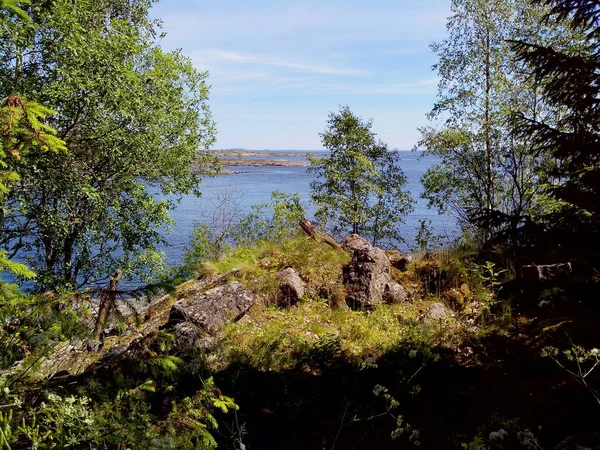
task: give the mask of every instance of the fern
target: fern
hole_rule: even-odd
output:
[[[20,6],[25,6],[31,4],[30,0],[0,0],[0,9],[7,9],[11,13],[17,16],[25,21],[29,21],[30,19],[28,15]]]

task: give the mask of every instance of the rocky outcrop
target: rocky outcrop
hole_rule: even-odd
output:
[[[277,301],[279,306],[286,307],[296,304],[305,294],[305,283],[294,269],[290,268],[286,268],[286,269],[277,273],[280,281]]]
[[[368,308],[383,302],[398,302],[405,301],[408,297],[406,291],[399,285],[391,280],[390,275],[391,264],[386,254],[382,249],[372,246],[368,241],[356,234],[351,234],[345,238],[342,247],[353,252],[352,261],[343,268],[343,283],[346,293],[346,300],[349,306],[356,309]]]
[[[220,331],[227,322],[239,320],[255,302],[255,297],[238,282],[232,282],[200,293],[196,295],[183,298],[176,302],[170,312],[166,328],[182,322],[189,322],[205,332],[212,335]]]
[[[195,280],[184,283],[177,288],[177,299],[169,295],[163,295],[141,311],[126,318],[129,328],[124,334],[105,337],[103,340],[68,342],[58,344],[49,356],[40,360],[33,377],[48,378],[56,376],[81,374],[91,366],[99,367],[109,365],[123,358],[136,358],[152,346],[162,330],[174,335],[173,348],[175,352],[207,348],[215,341],[215,336],[227,322],[239,320],[255,302],[254,296],[238,282],[225,283],[225,279]]]

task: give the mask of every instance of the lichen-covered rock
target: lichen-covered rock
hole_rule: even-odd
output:
[[[372,248],[371,243],[357,234],[351,234],[346,236],[342,242],[342,247],[347,250],[353,251],[358,250],[367,250]]]
[[[286,269],[277,273],[280,281],[277,301],[279,306],[286,307],[296,304],[305,294],[305,284],[297,272],[292,268],[286,268]]]
[[[424,314],[422,318],[423,322],[428,323],[433,323],[445,320],[452,315],[448,309],[441,303],[435,303],[431,305],[429,310]]]
[[[232,282],[225,285],[216,287],[192,296],[187,296],[177,301],[171,310],[167,327],[183,322],[190,322],[207,333],[214,334],[221,330],[227,322],[239,320],[255,302],[253,294],[247,290],[238,282]]]
[[[408,300],[409,296],[408,292],[399,284],[395,282],[391,281],[386,284],[384,291],[383,300],[387,303],[400,303],[404,302]]]
[[[371,307],[384,301],[384,297],[386,286],[391,282],[390,275],[390,270],[391,266],[388,258],[383,250],[377,247],[373,247],[364,239],[357,235],[350,235],[344,239],[343,246],[353,250],[353,256],[351,262],[343,268],[343,282],[347,295],[346,300],[349,306],[353,308],[360,308]]]
[[[187,351],[197,349],[204,349],[209,347],[214,340],[213,336],[190,322],[180,322],[169,328],[169,332],[174,336],[172,347],[178,351]]]

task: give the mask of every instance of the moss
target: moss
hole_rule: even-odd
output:
[[[454,321],[442,330],[435,330],[438,335],[436,339],[431,338],[432,329],[418,320],[423,311],[429,308],[431,302],[406,303],[398,305],[382,305],[369,312],[331,309],[326,302],[306,301],[293,308],[284,311],[273,308],[257,308],[244,320],[226,327],[217,351],[219,360],[225,363],[242,362],[261,370],[279,370],[290,369],[309,360],[312,355],[324,347],[337,347],[337,357],[350,364],[360,367],[399,347],[411,348],[432,345],[438,345],[446,339],[442,335],[457,334],[460,324]]]
[[[306,284],[306,297],[314,299],[324,296],[338,303],[342,291],[341,286],[342,266],[350,261],[350,257],[347,253],[330,248],[326,245],[305,237],[301,237],[278,243],[262,242],[252,247],[240,247],[225,255],[217,261],[205,263],[200,267],[200,272],[204,278],[215,277],[225,277],[230,280],[240,281],[243,285],[257,294],[263,299],[265,305],[275,304],[279,282],[279,278],[276,273],[288,267],[295,269]]]

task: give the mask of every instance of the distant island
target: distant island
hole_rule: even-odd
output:
[[[222,165],[226,167],[252,166],[253,167],[274,166],[289,167],[293,166],[300,167],[304,167],[309,166],[308,155],[318,156],[322,154],[315,151],[299,152],[290,153],[286,152],[256,151],[239,149],[227,149],[225,150],[211,150],[210,153],[218,157]],[[279,159],[273,158],[285,158],[292,157],[296,158],[305,156],[304,161]],[[270,159],[249,159],[246,157],[255,157],[257,156],[268,156]],[[222,173],[234,173],[236,172],[222,171]]]

